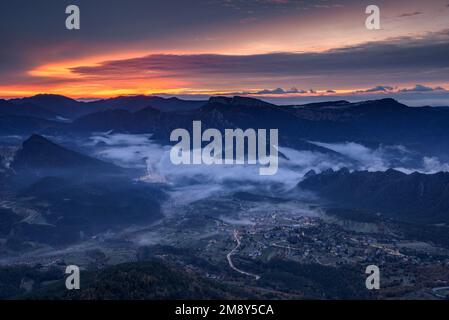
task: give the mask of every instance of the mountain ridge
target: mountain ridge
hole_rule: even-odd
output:
[[[56,114],[73,119],[82,116],[95,112],[112,109],[122,109],[134,112],[150,106],[164,112],[178,112],[194,110],[199,108],[207,101],[195,100],[185,100],[174,97],[166,98],[151,95],[119,96],[111,98],[95,100],[86,102],[73,99],[62,95],[48,94],[39,94],[30,97],[18,98],[8,100],[4,100],[17,106],[31,104],[41,108],[46,109]]]
[[[429,223],[449,223],[449,172],[442,172],[431,174],[424,174],[417,172],[408,174],[392,169],[374,172],[364,171],[350,171],[344,168],[337,171],[330,169],[319,174],[310,173],[298,184],[299,188],[315,192],[323,199],[333,205],[350,209],[363,209],[382,213],[387,217],[412,222]]]

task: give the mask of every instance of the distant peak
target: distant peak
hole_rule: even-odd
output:
[[[402,176],[406,174],[402,172],[391,168],[390,168],[386,170],[385,173],[393,176]]]
[[[28,139],[24,141],[24,143],[28,142],[39,141],[43,141],[50,142],[49,140],[42,136],[38,134],[32,134]]]
[[[299,106],[308,107],[318,107],[337,106],[345,106],[351,103],[345,100],[335,100],[337,101],[332,101],[318,102],[310,103],[302,105]]]
[[[46,138],[38,134],[32,134],[29,138],[24,141],[23,140],[22,147],[25,148],[30,146],[39,145],[55,145],[53,142]]]
[[[400,104],[400,105],[402,104],[393,98],[384,98],[377,101],[380,101],[378,102],[393,104]]]
[[[133,113],[136,114],[147,114],[152,113],[157,114],[161,113],[161,111],[155,108],[150,105],[150,106],[145,107],[142,109],[135,112]]]
[[[383,98],[383,99],[367,101],[366,103],[370,103],[377,104],[385,106],[394,106],[407,107],[407,106],[403,104],[392,98]]]
[[[113,165],[66,148],[57,144],[38,134],[33,134],[28,139],[23,142],[22,147],[16,154],[11,165],[14,170],[33,170],[33,174],[42,175],[46,172],[41,170],[57,170],[52,172],[54,173],[62,168],[84,168],[91,167],[97,170],[114,170],[118,168]],[[66,172],[59,172],[58,175],[70,174],[70,170]]]
[[[249,106],[253,107],[266,106],[276,106],[272,104],[255,98],[237,96],[231,97],[218,96],[214,96],[209,99],[209,103],[216,103],[228,105],[241,106]]]
[[[75,100],[73,99],[63,95],[51,94],[38,94],[33,96],[30,98],[47,99],[52,99],[69,100]]]
[[[63,97],[67,98],[65,96],[61,95],[53,94],[44,93],[40,94],[37,94],[31,97]]]

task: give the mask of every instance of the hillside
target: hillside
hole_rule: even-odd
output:
[[[387,217],[411,222],[430,223],[449,223],[449,173],[440,173],[428,175],[419,173],[407,174],[390,169],[384,172],[375,172],[361,171],[351,172],[346,169],[336,171],[330,170],[320,174],[310,175],[298,185],[300,188],[316,192],[320,196],[336,206],[357,209],[364,209],[382,213]]]

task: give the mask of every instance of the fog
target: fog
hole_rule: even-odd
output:
[[[280,157],[278,173],[272,176],[259,176],[259,165],[173,165],[170,160],[170,146],[162,146],[154,142],[149,134],[135,135],[99,133],[92,136],[89,142],[83,147],[90,147],[95,156],[124,167],[142,169],[141,181],[162,182],[171,186],[170,190],[173,199],[180,203],[188,203],[215,195],[239,191],[252,191],[257,190],[257,194],[281,194],[295,188],[307,172],[313,170],[318,173],[328,169],[338,170],[345,167],[353,170],[384,171],[391,168],[407,173],[415,171],[426,173],[432,173],[440,171],[449,171],[449,164],[441,163],[438,158],[422,156],[402,146],[381,146],[377,148],[371,148],[354,142],[330,143],[313,142],[314,144],[338,153],[343,157],[337,157],[331,153],[314,152],[281,147],[279,149],[287,158]]]

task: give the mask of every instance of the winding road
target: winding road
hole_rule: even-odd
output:
[[[232,255],[238,250],[241,245],[241,242],[238,236],[238,231],[236,230],[235,229],[233,233],[235,241],[237,242],[237,246],[233,249],[227,254],[227,259],[230,267],[234,270],[238,272],[247,276],[253,277],[257,280],[259,280],[261,277],[258,275],[253,274],[248,272],[246,272],[236,267],[235,266],[232,260]]]

